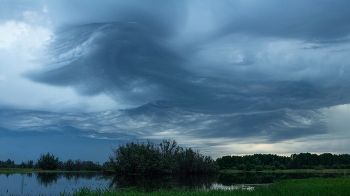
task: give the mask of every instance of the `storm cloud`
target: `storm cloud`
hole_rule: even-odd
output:
[[[241,140],[246,142],[272,144],[305,138],[320,137],[331,134],[333,125],[329,118],[329,108],[350,103],[349,55],[350,17],[348,1],[272,1],[251,1],[143,1],[74,1],[38,2],[22,6],[7,2],[9,6],[1,15],[2,21],[10,19],[29,23],[28,19],[17,13],[35,13],[52,32],[50,39],[45,43],[44,52],[35,62],[40,65],[26,71],[20,75],[33,82],[48,85],[54,88],[72,88],[80,96],[86,97],[107,96],[124,109],[87,113],[83,110],[74,112],[51,109],[40,112],[18,110],[1,110],[0,115],[3,132],[57,133],[61,137],[75,135],[80,138],[114,141],[127,141],[141,139],[157,139],[168,138],[181,139],[186,146],[196,139],[204,143],[202,149],[209,153],[209,148]],[[214,151],[218,154],[229,153]]]

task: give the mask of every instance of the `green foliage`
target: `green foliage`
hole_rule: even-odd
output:
[[[103,168],[98,164],[100,163],[94,163],[91,161],[82,161],[78,159],[74,161],[70,159],[63,163],[63,169],[69,171],[78,171],[82,170],[93,171],[99,171]]]
[[[289,157],[270,154],[259,154],[240,156],[224,156],[216,160],[216,162],[221,169],[229,169],[235,167],[241,170],[243,170],[241,165],[247,165],[248,163],[252,165],[251,167],[258,165],[262,166],[268,170],[272,169],[272,166],[279,169],[311,169],[317,167],[321,165],[325,168],[341,169],[350,168],[350,154],[345,154],[335,155],[328,153],[324,153],[320,155],[308,153],[301,153],[299,154],[293,154]]]
[[[288,180],[280,181],[271,185],[267,186],[257,186],[252,190],[237,189],[233,190],[221,190],[217,189],[211,190],[158,190],[150,192],[142,191],[135,190],[131,189],[118,192],[112,190],[104,189],[106,190],[98,189],[94,190],[89,188],[82,188],[76,191],[71,195],[78,196],[82,195],[87,196],[132,196],[136,195],[151,196],[160,196],[167,195],[171,196],[175,195],[192,196],[217,196],[215,195],[226,196],[232,195],[241,196],[253,196],[257,195],[266,196],[264,195],[273,196],[293,196],[297,195],[316,196],[341,195],[349,195],[350,191],[350,183],[349,178],[310,178],[312,179],[294,180]],[[61,193],[62,196],[69,196],[72,194],[66,193]]]
[[[37,162],[38,167],[44,170],[54,170],[58,168],[60,163],[59,159],[53,155],[48,152],[46,155],[41,155]]]
[[[253,165],[248,162],[245,166],[245,171],[251,171],[253,169]]]
[[[258,171],[263,171],[263,167],[260,165],[256,166],[255,165],[255,170]]]
[[[287,169],[288,168],[284,165],[280,165],[280,169],[283,170]]]
[[[68,160],[64,163],[65,170],[70,171],[74,170],[74,162],[70,159]]]
[[[0,159],[0,168],[14,168],[15,166],[15,164],[13,160],[9,159],[5,160],[7,161],[1,161]]]
[[[325,168],[321,165],[314,167],[315,170],[323,170]]]
[[[115,173],[132,174],[165,174],[184,173],[188,174],[197,173],[214,173],[218,169],[211,157],[202,155],[198,151],[194,151],[190,148],[185,150],[177,145],[176,141],[164,140],[160,144],[155,144],[149,141],[146,143],[137,144],[132,142],[121,146],[117,149],[113,149],[113,156],[110,157],[110,162],[106,166],[113,169]]]
[[[240,164],[238,167],[238,170],[245,170],[245,165],[244,164]]]

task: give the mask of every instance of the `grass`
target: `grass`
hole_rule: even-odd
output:
[[[278,170],[272,171],[274,170],[265,170],[257,172],[255,170],[249,171],[238,170],[228,169],[223,169],[225,170],[220,170],[220,173],[228,173],[226,174],[235,173],[243,173],[247,172],[254,173],[332,173],[337,174],[335,173],[342,174],[350,174],[350,169],[325,169],[321,170],[309,169],[294,169]]]
[[[182,196],[224,196],[228,195],[243,196],[263,196],[267,195],[272,196],[292,196],[299,195],[310,196],[349,195],[350,191],[350,177],[343,177],[341,178],[315,178],[299,180],[285,180],[277,182],[268,186],[261,186],[255,187],[253,191],[239,189],[237,190],[159,190],[152,192],[141,191],[133,190],[127,190],[118,192],[111,190],[104,190],[98,189],[94,190],[87,188],[82,188],[76,191],[72,194],[66,193],[61,193],[61,196],[98,196],[132,196],[136,195],[145,196],[177,195]]]
[[[7,174],[22,173],[26,173],[39,172],[43,170],[38,169],[21,168],[0,168],[0,174],[3,173]]]
[[[56,170],[44,170],[40,169],[24,168],[0,168],[0,174],[13,174],[20,173],[18,174],[29,173],[38,172],[55,173],[60,173],[60,172],[64,173],[68,172],[71,173],[78,172],[76,173],[89,172],[97,172],[95,171],[88,171],[82,170],[78,171],[74,171]]]

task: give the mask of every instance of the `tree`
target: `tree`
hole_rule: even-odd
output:
[[[110,169],[114,170],[115,173],[128,174],[163,174],[186,173],[188,174],[193,173],[216,173],[217,167],[211,157],[202,155],[197,151],[192,150],[191,148],[187,149],[177,146],[176,141],[165,140],[157,145],[149,141],[146,143],[135,143],[133,142],[122,145],[117,149],[113,149],[113,156],[110,156],[110,162],[106,166]]]
[[[70,171],[72,171],[73,170],[75,166],[74,162],[70,159],[68,160],[64,163],[65,170]]]
[[[46,170],[53,170],[57,169],[60,163],[59,159],[60,158],[56,157],[48,152],[46,155],[41,155],[37,162],[39,168]]]

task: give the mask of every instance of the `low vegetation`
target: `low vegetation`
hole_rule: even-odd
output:
[[[330,171],[334,173],[335,170],[344,171],[347,173],[350,168],[350,154],[338,154],[324,153],[319,155],[308,153],[293,154],[290,156],[282,156],[270,154],[259,154],[240,156],[225,156],[218,158],[214,161],[210,156],[204,156],[197,151],[190,148],[183,148],[177,145],[176,141],[164,140],[160,143],[156,144],[149,141],[146,143],[136,143],[132,142],[118,147],[117,149],[113,149],[113,154],[108,161],[101,165],[97,162],[76,160],[74,161],[70,159],[64,162],[50,153],[42,154],[36,162],[32,160],[18,164],[15,164],[14,160],[8,159],[5,161],[0,161],[0,169],[3,173],[10,172],[5,168],[12,168],[11,173],[16,168],[19,173],[35,170],[74,171],[91,171],[108,172],[118,174],[142,174],[146,175],[155,174],[176,174],[181,173],[185,174],[214,173],[220,170],[223,172],[247,172],[245,171],[266,172],[326,172]]]
[[[256,171],[271,170],[269,171],[292,169],[304,169],[302,170],[311,169],[315,170],[334,169],[350,169],[350,154],[343,154],[337,155],[329,153],[324,153],[319,155],[315,154],[307,153],[302,153],[298,154],[293,154],[290,156],[281,156],[270,154],[259,154],[240,156],[224,156],[215,160],[220,169],[227,169],[247,171],[255,170]]]
[[[190,148],[183,148],[177,145],[176,141],[164,140],[158,144],[149,141],[146,143],[128,143],[119,147],[119,148],[113,150],[114,155],[110,157],[110,161],[106,166],[117,174],[145,174],[149,175],[164,174],[176,174],[180,173],[185,174],[205,174],[217,172],[218,167],[210,156],[205,156],[199,153],[199,151],[195,151]]]
[[[203,174],[216,173],[219,169],[214,161],[211,157],[200,154],[198,150],[194,150],[191,148],[183,148],[177,145],[176,141],[164,140],[158,144],[149,141],[146,143],[135,143],[133,142],[122,145],[118,148],[113,150],[113,156],[109,157],[109,161],[104,163],[103,165],[89,161],[82,161],[78,159],[74,161],[70,159],[64,162],[54,155],[49,153],[40,155],[39,159],[35,162],[32,160],[17,165],[13,160],[9,159],[5,161],[0,161],[0,171],[5,169],[12,168],[12,171],[19,171],[19,173],[25,173],[25,171],[31,171],[35,169],[54,171],[93,171],[108,172],[116,174],[133,174],[148,175],[171,174]]]
[[[223,196],[227,195],[246,196],[268,195],[271,196],[293,196],[297,195],[314,196],[322,196],[335,195],[344,196],[349,195],[350,191],[350,180],[348,176],[343,178],[315,178],[299,180],[283,180],[267,186],[257,186],[252,190],[245,190],[241,189],[231,190],[159,190],[151,192],[132,190],[128,190],[117,192],[113,190],[102,190],[100,189],[94,190],[87,188],[83,188],[76,190],[73,194],[65,193],[61,193],[62,196],[71,196],[69,195],[78,196],[82,195],[93,196],[115,196],[113,195],[122,196],[140,195],[149,196],[174,195],[195,196],[211,196],[218,195]]]
[[[48,152],[47,154],[41,154],[36,163],[32,160],[25,162],[20,163],[22,164],[15,164],[14,160],[9,159],[5,161],[0,161],[0,173],[26,173],[36,171],[43,171],[41,170],[50,171],[102,171],[102,167],[99,163],[95,163],[91,161],[82,161],[78,159],[74,161],[70,159],[65,162],[59,160],[59,158]]]

